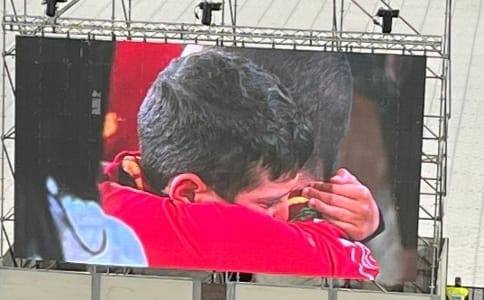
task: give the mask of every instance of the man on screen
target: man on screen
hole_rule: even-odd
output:
[[[340,169],[336,174],[339,159],[340,145],[345,137],[349,126],[352,107],[353,78],[351,68],[345,55],[313,51],[287,51],[268,49],[218,48],[222,51],[234,52],[236,55],[248,58],[253,62],[278,78],[313,126],[315,139],[315,146],[311,156],[303,167],[302,177],[308,180],[325,180],[327,184],[319,184],[317,189],[307,189],[314,192],[304,196],[318,198],[308,204],[317,204],[319,211],[327,221],[338,223],[351,239],[368,241],[383,230],[383,218],[380,218],[375,200],[369,190],[351,174]],[[112,72],[110,107],[106,121],[112,120],[110,116],[118,116],[114,123],[106,122],[104,131],[118,127],[117,133],[104,141],[105,153],[113,153],[106,158],[110,162],[118,152],[125,149],[137,149],[136,119],[135,114],[145,95],[143,93],[150,85],[155,72],[164,69],[168,63],[166,59],[201,51],[204,47],[197,45],[185,45],[182,53],[180,45],[168,44],[126,42],[118,44]],[[142,50],[145,56],[132,55]],[[141,74],[139,66],[143,66]],[[380,224],[379,230],[374,229]],[[117,146],[112,143],[117,140]]]
[[[121,153],[106,170],[107,180],[100,185],[103,206],[106,212],[119,219],[132,228],[142,242],[150,266],[259,272],[372,279],[378,273],[367,248],[361,244],[342,239],[346,236],[342,230],[326,222],[304,222],[286,223],[275,218],[287,219],[288,197],[291,191],[302,188],[301,184],[306,184],[295,175],[311,153],[313,140],[311,127],[277,79],[247,60],[215,51],[208,51],[175,60],[159,75],[141,106],[138,118],[141,153]]]

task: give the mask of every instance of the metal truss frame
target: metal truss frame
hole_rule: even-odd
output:
[[[386,34],[362,32],[342,32],[336,35],[331,31],[292,29],[247,27],[233,26],[208,26],[196,24],[145,22],[133,22],[72,18],[59,18],[54,22],[45,22],[44,17],[5,15],[3,23],[5,30],[16,32],[26,35],[35,35],[95,38],[147,39],[151,40],[155,39],[167,41],[181,41],[193,43],[216,44],[223,44],[235,46],[263,45],[273,47],[282,47],[287,46],[295,48],[305,47],[317,50],[322,48],[328,50],[336,46],[351,52],[371,51],[385,53],[411,53],[415,55],[442,56],[442,37],[433,35],[428,36],[405,34]]]
[[[6,34],[94,39],[159,40],[167,42],[180,42],[222,46],[287,48],[301,50],[355,52],[384,53],[426,56],[429,62],[426,74],[427,84],[434,82],[438,88],[438,109],[424,115],[422,166],[419,221],[419,225],[429,223],[433,228],[433,237],[419,237],[419,242],[425,244],[431,255],[425,259],[428,269],[423,270],[431,274],[425,283],[412,283],[417,290],[435,295],[439,291],[436,285],[442,244],[443,202],[446,194],[447,162],[447,132],[448,122],[451,116],[451,65],[450,54],[451,12],[452,0],[445,0],[445,24],[442,35],[424,35],[415,30],[401,15],[400,18],[415,34],[383,34],[371,32],[349,32],[343,30],[344,0],[340,0],[340,11],[338,16],[336,0],[333,1],[333,30],[310,30],[237,26],[237,1],[224,0],[224,10],[228,3],[230,11],[230,25],[226,25],[222,16],[222,25],[210,26],[191,24],[135,21],[131,20],[131,0],[120,0],[123,10],[123,14],[120,20],[115,14],[116,0],[111,0],[112,16],[111,20],[72,18],[63,18],[61,15],[81,0],[71,0],[52,18],[40,16],[31,16],[27,14],[27,1],[23,0],[24,8],[23,14],[17,13],[14,0],[3,0],[3,16],[2,31],[3,49],[2,54],[3,66],[2,70],[1,139],[2,143],[0,175],[1,192],[0,199],[0,267],[4,253],[12,248],[12,240],[7,234],[5,224],[14,220],[14,212],[5,208],[5,191],[7,178],[14,178],[14,170],[7,145],[15,139],[15,127],[6,128],[6,115],[14,113],[7,110],[6,104],[8,96],[15,96],[15,86],[8,60],[15,56],[15,44],[6,46]],[[362,12],[375,21],[371,15],[361,6],[355,0],[351,0]],[[387,1],[380,0],[381,4],[391,8]],[[339,17],[340,21],[338,30],[336,21]],[[3,248],[6,242],[9,249]]]

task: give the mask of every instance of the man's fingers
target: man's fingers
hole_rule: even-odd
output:
[[[322,202],[327,205],[332,206],[337,206],[346,209],[350,211],[354,203],[353,199],[348,199],[347,197],[341,196],[333,193],[325,192],[309,188],[303,191],[303,196],[312,200],[309,202]]]
[[[302,191],[304,196],[316,197],[315,193],[318,191],[322,192],[331,193],[352,199],[365,199],[372,198],[371,193],[368,188],[361,184],[336,184],[320,182],[314,182],[309,185],[310,186]],[[309,193],[308,195],[304,195],[305,191]]]
[[[307,198],[317,202],[321,202],[329,206],[333,206],[338,208],[342,208],[346,210],[354,213],[358,216],[364,216],[370,212],[371,206],[372,201],[360,201],[361,197],[349,198],[348,196],[340,195],[335,193],[327,192],[322,191],[311,188],[305,188],[303,191],[303,196]]]
[[[355,218],[355,214],[351,211],[342,207],[337,206],[329,205],[317,199],[310,199],[308,203],[309,207],[321,213],[325,219],[332,220],[336,220],[355,225],[357,221]]]
[[[360,183],[357,178],[346,169],[344,168],[340,168],[336,173],[336,175],[330,178],[330,182],[336,184],[360,184]]]

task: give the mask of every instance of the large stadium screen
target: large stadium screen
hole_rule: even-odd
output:
[[[16,98],[15,199],[16,203],[15,250],[18,257],[103,265],[238,272],[355,279],[410,280],[416,275],[417,223],[425,69],[425,57],[268,49],[222,48],[145,42],[76,40],[18,36],[16,62]]]

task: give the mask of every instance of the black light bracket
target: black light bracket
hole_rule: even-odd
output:
[[[45,14],[50,17],[54,17],[56,15],[57,7],[57,3],[67,2],[69,0],[43,0],[42,3],[42,5],[46,5],[46,9]]]
[[[383,18],[382,33],[391,33],[392,29],[392,24],[393,18],[398,18],[399,16],[399,10],[397,9],[389,9],[379,8],[377,12],[376,16],[381,17]]]
[[[202,14],[201,23],[205,25],[211,25],[212,21],[212,12],[215,11],[220,11],[222,7],[222,3],[220,2],[213,2],[203,1],[198,4],[195,8],[195,17],[199,20],[199,16],[196,10],[198,9],[202,10]]]

